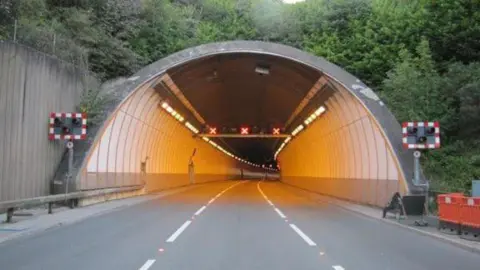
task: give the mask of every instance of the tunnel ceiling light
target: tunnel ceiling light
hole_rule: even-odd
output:
[[[326,111],[325,107],[324,106],[320,106],[317,110],[308,117],[304,122],[307,126],[308,125],[311,123],[318,117]]]
[[[274,155],[274,159],[277,159],[278,154],[281,152],[286,145],[291,139],[293,137],[287,137],[277,150]]]
[[[299,125],[298,127],[293,130],[292,135],[293,136],[297,135],[300,131],[304,129],[304,126],[303,125]]]
[[[172,108],[167,102],[163,102],[161,106],[164,109],[169,113],[176,119],[180,122],[182,122],[184,121],[184,117],[179,113]]]
[[[265,66],[260,66],[260,65],[255,68],[255,72],[261,75],[269,75],[269,67]]]
[[[319,116],[326,111],[325,107],[324,106],[320,106],[315,112],[315,115],[318,117]]]
[[[193,126],[193,125],[188,122],[185,123],[185,124],[187,127],[189,129],[193,132],[197,134],[199,133],[199,130]]]

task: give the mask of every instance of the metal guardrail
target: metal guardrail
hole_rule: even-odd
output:
[[[137,185],[135,186],[130,186],[114,188],[110,188],[94,190],[86,191],[74,192],[66,194],[51,195],[47,196],[38,197],[16,200],[0,202],[0,211],[7,209],[7,216],[6,221],[7,223],[11,222],[14,214],[15,209],[21,208],[25,208],[31,206],[36,206],[44,204],[48,204],[48,213],[52,215],[53,209],[53,203],[57,202],[66,201],[70,201],[70,208],[74,208],[75,204],[73,200],[116,193],[132,191],[139,190],[145,186],[143,185]]]

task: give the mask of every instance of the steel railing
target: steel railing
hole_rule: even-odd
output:
[[[0,202],[0,212],[6,210],[7,216],[6,221],[7,223],[11,222],[14,214],[15,209],[24,208],[46,204],[48,204],[48,212],[50,215],[53,211],[53,203],[65,201],[66,202],[70,202],[70,207],[73,208],[74,207],[73,200],[85,198],[105,195],[123,192],[134,191],[142,189],[145,185],[138,185],[134,186],[129,186],[113,188],[109,188],[93,190],[75,192],[64,194],[53,195],[30,198]]]

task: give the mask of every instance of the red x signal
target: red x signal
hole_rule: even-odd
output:
[[[217,128],[213,127],[214,128],[210,127],[209,130],[209,134],[213,134],[211,135],[216,134],[217,134]]]
[[[272,134],[275,135],[280,135],[280,128],[273,128],[273,130]]]
[[[241,130],[241,134],[244,135],[248,135],[249,133],[249,128],[247,127],[242,127]]]

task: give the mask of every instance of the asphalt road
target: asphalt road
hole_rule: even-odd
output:
[[[301,192],[277,182],[247,182],[234,181],[209,184],[159,199],[140,204],[92,218],[67,226],[57,228],[31,236],[6,242],[0,245],[0,269],[11,270],[41,269],[50,270],[60,269],[145,270],[218,270],[285,270],[300,269],[371,270],[381,269],[404,270],[445,269],[478,270],[480,266],[480,255],[470,252],[425,236],[350,212],[328,204],[320,204],[301,196]]]

